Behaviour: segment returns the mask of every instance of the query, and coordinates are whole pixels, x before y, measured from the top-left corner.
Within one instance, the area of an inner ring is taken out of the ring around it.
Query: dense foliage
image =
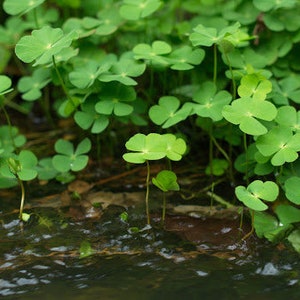
[[[250,209],[256,234],[273,242],[286,238],[300,251],[300,161],[298,155],[300,148],[300,115],[298,109],[300,101],[300,63],[298,59],[300,35],[300,2],[296,0],[277,1],[273,0],[185,0],[119,0],[76,0],[4,0],[2,18],[5,22],[0,28],[0,93],[1,117],[7,121],[0,126],[0,188],[6,188],[37,177],[41,179],[67,178],[87,165],[88,157],[93,137],[128,128],[126,148],[131,152],[124,155],[125,160],[132,163],[142,163],[165,158],[179,161],[188,144],[190,149],[200,148],[194,137],[205,134],[209,150],[209,162],[206,175],[228,176],[230,183],[242,177],[245,182],[235,188],[236,197]],[[71,142],[60,139],[55,144],[56,154],[52,157],[36,157],[30,149],[22,150],[26,140],[7,112],[13,108],[29,114],[37,101],[44,107],[46,118],[72,118],[88,138],[78,141],[76,148]],[[6,77],[5,72],[10,65],[17,66],[20,73],[16,78]],[[189,128],[189,134],[180,131],[181,125]],[[163,191],[165,185],[155,182]],[[130,137],[133,130],[138,134]]]

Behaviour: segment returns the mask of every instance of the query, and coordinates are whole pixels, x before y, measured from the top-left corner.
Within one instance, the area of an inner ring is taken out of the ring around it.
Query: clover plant
[[[182,156],[186,151],[186,143],[182,138],[178,138],[172,134],[163,134],[151,133],[147,135],[142,134],[138,133],[132,137],[127,141],[125,145],[127,150],[132,151],[123,155],[123,159],[128,162],[140,164],[146,162],[147,166],[146,189],[146,193],[145,200],[146,206],[147,224],[150,225],[149,198],[150,169],[149,161],[162,159],[166,157],[171,160],[176,161],[181,160]],[[154,181],[158,184],[158,180]]]
[[[33,178],[66,182],[75,178],[76,173],[85,167],[94,149],[101,149],[104,157],[114,138],[119,148],[126,139],[127,152],[123,157],[128,163],[141,164],[146,163],[148,175],[146,181],[146,204],[147,222],[150,223],[148,202],[150,162],[162,159],[180,161],[186,150],[186,140],[190,150],[184,158],[200,165],[198,157],[210,163],[201,168],[213,187],[221,180],[228,179],[231,185],[238,186],[236,195],[244,205],[250,208],[254,228],[258,236],[276,242],[286,238],[295,248],[299,249],[298,187],[299,183],[299,144],[300,63],[298,59],[300,35],[300,2],[295,0],[280,1],[270,0],[225,1],[131,0],[80,1],[4,0],[2,4],[5,14],[0,29],[0,149],[0,188],[10,187]],[[43,125],[56,129],[61,120],[67,119],[77,136],[85,136],[84,140],[77,139],[71,142],[57,138],[54,143],[55,154],[38,153],[33,144],[27,142],[20,122],[13,112],[30,119],[40,106],[47,122]],[[26,177],[18,168],[26,169],[26,163],[22,158],[30,153],[37,158],[29,169],[34,170],[34,176]],[[13,171],[9,171],[8,160]]]

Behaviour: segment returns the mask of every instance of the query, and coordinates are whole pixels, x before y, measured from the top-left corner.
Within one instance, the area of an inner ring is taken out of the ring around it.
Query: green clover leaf
[[[262,155],[267,157],[272,156],[271,162],[273,166],[278,166],[282,165],[286,162],[291,162],[295,161],[298,157],[298,151],[300,151],[300,133],[293,134],[291,128],[280,126],[278,127],[272,128],[269,132],[264,135],[258,137],[256,143],[257,148]]]
[[[205,46],[209,47],[215,44],[217,44],[221,45],[222,41],[227,40],[230,44],[229,36],[235,34],[239,29],[240,25],[237,21],[234,25],[226,27],[222,29],[218,32],[216,28],[210,27],[206,27],[201,24],[200,24],[193,29],[194,31],[190,36],[190,41],[192,42],[193,46]]]
[[[251,97],[255,100],[264,100],[266,99],[266,95],[272,91],[272,83],[268,80],[264,78],[264,77],[254,73],[255,74],[248,74],[242,77],[240,86],[238,88],[238,93],[240,97]]]
[[[0,96],[8,93],[12,91],[13,89],[11,88],[12,82],[10,78],[4,75],[0,75]]]
[[[161,135],[155,133],[151,133],[146,136],[146,135],[138,133],[136,134],[127,141],[125,145],[126,149],[134,153],[127,153],[123,155],[123,159],[128,162],[133,163],[137,163],[137,164],[146,162],[148,160],[156,160],[164,158],[166,155],[166,145],[162,142]]]
[[[197,104],[192,103],[193,111],[195,113],[199,116],[204,117],[208,117],[215,121],[219,121],[223,118],[222,111],[225,105],[229,104],[232,99],[231,94],[226,91],[221,91],[217,92],[217,88],[213,82],[204,82],[199,88],[193,95],[193,99]]]
[[[117,116],[125,116],[131,114],[133,110],[133,106],[126,102],[131,102],[136,99],[136,95],[135,90],[131,87],[123,85],[118,83],[113,82],[111,83],[107,83],[104,87],[100,96],[100,101],[95,105],[95,109],[98,113],[106,115],[111,115],[113,112]]]
[[[5,11],[7,13],[11,15],[25,14],[43,3],[46,0],[21,0],[23,1],[17,0],[5,0],[3,4],[3,8]]]
[[[276,117],[277,111],[276,107],[271,103],[267,101],[256,100],[252,98],[248,97],[244,97],[233,101],[230,105],[226,105],[223,109],[222,113],[225,119],[231,123],[235,124],[239,124],[240,129],[247,134],[254,135],[261,135],[267,133],[267,129],[258,119],[269,121],[273,120]]]
[[[288,104],[288,99],[289,99],[296,103],[300,103],[300,77],[298,76],[290,76],[288,77],[283,79],[279,81],[277,86],[276,93],[274,96],[277,98],[284,98],[280,101],[286,101]]]
[[[283,106],[278,108],[278,112],[276,117],[275,120],[279,125],[284,126],[290,127],[292,130],[292,131],[296,132],[300,131],[300,111],[296,111],[296,110],[294,107],[290,106]]]
[[[179,191],[180,189],[179,185],[177,182],[177,177],[175,173],[171,171],[167,170],[163,170],[159,172],[155,178],[152,178],[152,183],[162,191],[164,192],[173,191]]]
[[[0,169],[1,174],[5,177],[10,178],[18,178],[23,181],[29,181],[33,179],[37,176],[36,166],[38,161],[36,157],[31,151],[27,150],[23,150],[17,155],[13,154],[6,159],[6,163]]]
[[[243,51],[238,50],[240,49],[236,49],[226,54],[226,57],[223,53],[223,59],[224,63],[231,66],[232,68],[236,68],[238,70],[233,70],[234,77],[239,78],[243,76],[248,73],[257,73],[267,78],[271,77],[272,73],[264,69],[266,65],[273,62],[274,59],[272,53],[268,57],[268,53],[261,54],[248,47]],[[230,71],[225,71],[228,78],[232,77]],[[248,63],[251,62],[251,65]]]
[[[296,0],[287,0],[283,1],[273,0],[253,0],[253,4],[260,10],[266,12],[272,10],[276,10],[280,8],[291,8],[295,6],[297,2]]]
[[[247,188],[243,186],[239,186],[235,188],[235,193],[238,199],[242,202],[248,207],[256,211],[263,211],[269,208],[263,201],[274,202],[277,198],[279,193],[279,189],[276,183],[269,181],[264,182],[260,180],[256,180],[249,184]]]
[[[97,19],[95,18],[88,17],[84,17],[81,24],[84,28],[89,30],[93,29],[95,30],[95,34],[102,36],[106,36],[112,34],[116,32],[122,21],[121,17],[120,17],[118,8],[113,6],[112,6],[108,8],[100,11],[97,15]]]
[[[76,111],[76,112],[74,116],[75,122],[82,128],[86,130],[91,127],[91,132],[95,134],[99,133],[105,130],[109,123],[109,119],[106,115],[98,114],[95,109],[95,106],[98,101],[96,100],[98,99],[92,99],[88,98],[81,106],[81,112],[80,110]]]
[[[299,223],[300,221],[300,210],[297,208],[290,205],[285,204],[281,204],[276,207],[275,211],[281,223],[284,224]]]
[[[131,20],[138,20],[142,18],[144,18],[154,13],[161,6],[162,2],[163,1],[155,0],[123,0],[123,4],[120,8],[120,14],[124,19]]]
[[[55,144],[55,149],[58,154],[53,157],[52,162],[55,169],[63,173],[67,172],[70,170],[75,171],[79,171],[86,167],[89,158],[88,155],[83,155],[91,150],[91,144],[90,139],[86,138],[80,142],[74,152],[74,147],[72,143],[63,139],[59,139]]]
[[[170,160],[177,161],[181,160],[182,156],[186,151],[187,148],[186,143],[182,138],[175,138],[177,137],[173,134],[164,134],[161,136],[162,142],[166,144],[166,157],[170,159]]]
[[[180,138],[176,138],[176,136],[172,134],[167,134],[159,135],[161,134],[151,133],[146,136],[146,135],[140,133],[135,135],[128,140],[125,145],[127,150],[135,152],[131,153],[127,153],[123,155],[124,160],[128,162],[135,163],[143,163],[149,160],[158,160],[166,157],[171,160],[178,161],[182,158],[182,156],[186,151],[186,144],[184,140]]]
[[[50,71],[47,69],[38,69],[33,72],[32,76],[25,76],[20,79],[18,83],[18,90],[22,93],[22,98],[25,100],[29,101],[33,101],[38,99],[42,96],[41,89],[44,88],[51,80],[50,75]]]
[[[146,68],[146,65],[135,61],[134,59],[129,56],[131,53],[125,54],[127,53],[123,54],[118,62],[113,63],[112,68],[111,66],[110,72],[102,74],[99,78],[100,81],[104,82],[117,81],[125,85],[137,85],[137,82],[130,77],[137,77],[143,74]]]
[[[292,202],[298,205],[300,205],[300,177],[294,176],[292,176],[285,181],[284,186],[286,197]]]
[[[51,157],[40,159],[37,166],[36,167],[37,173],[38,171],[38,176],[39,180],[49,180],[54,178],[58,175],[58,171],[54,168]]]
[[[7,125],[5,125],[0,127],[0,143],[1,147],[4,151],[2,152],[7,153],[11,153],[15,151],[16,147],[20,147],[24,145],[26,141],[26,139],[24,135],[19,134],[19,132],[18,128],[13,126],[11,127]]]
[[[203,60],[205,55],[205,51],[202,49],[197,49],[193,50],[191,47],[187,46],[183,46],[183,47],[177,49],[172,52],[169,56],[169,61],[171,65],[171,69],[176,70],[189,70],[194,68],[194,65],[199,65]]]
[[[185,106],[178,110],[180,103],[179,99],[173,96],[164,96],[159,99],[159,104],[152,106],[149,110],[149,117],[154,123],[158,125],[162,125],[162,128],[167,128],[172,126],[186,119],[189,115],[192,109],[191,107]]]
[[[30,36],[25,36],[20,39],[16,46],[15,51],[18,58],[24,62],[29,63],[35,61],[34,66],[42,64],[48,64],[52,62],[52,57],[59,54],[63,49],[67,48],[71,45],[72,41],[78,37],[78,35],[75,30],[65,35],[60,28],[52,28],[48,26],[45,26],[38,30],[33,30]]]
[[[172,50],[171,46],[167,43],[163,41],[154,41],[151,46],[147,44],[139,44],[137,45],[133,48],[134,58],[138,60],[141,59],[146,60],[147,63],[157,66],[160,66],[165,67],[169,65],[169,62],[167,57],[162,55],[170,54]]]
[[[228,161],[223,159],[213,159],[212,162],[211,166],[207,166],[205,170],[205,174],[210,175],[220,176],[224,174],[227,169],[228,169],[229,165]]]
[[[111,66],[110,60],[102,64],[101,64],[95,61],[88,61],[88,62],[75,68],[74,69],[69,75],[70,82],[75,86],[81,89],[89,88],[89,87],[93,85],[96,79],[103,73],[107,72]]]

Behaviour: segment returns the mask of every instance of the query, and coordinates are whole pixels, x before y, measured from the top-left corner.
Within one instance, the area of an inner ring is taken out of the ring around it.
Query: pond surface
[[[273,246],[251,238],[247,245],[238,246],[212,250],[208,246],[190,242],[173,231],[166,231],[157,224],[150,229],[144,228],[144,217],[133,209],[128,210],[129,219],[126,223],[119,218],[124,209],[119,207],[111,207],[97,220],[74,221],[63,214],[59,218],[60,210],[46,208],[34,210],[35,216],[22,230],[16,214],[2,215],[2,225],[0,231],[0,298],[5,299],[110,299],[271,299],[299,299],[300,291],[300,266],[299,255],[287,249],[278,249]],[[80,259],[80,244],[89,242],[94,254]],[[137,227],[140,231],[136,232]]]

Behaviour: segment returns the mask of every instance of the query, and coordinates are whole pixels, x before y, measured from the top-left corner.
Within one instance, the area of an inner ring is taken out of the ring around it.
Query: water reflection
[[[184,240],[176,234],[158,228],[148,229],[139,233],[130,233],[127,226],[123,224],[116,217],[109,222],[70,222],[62,229],[59,220],[50,228],[32,227],[21,234],[18,221],[6,220],[0,231],[0,296],[4,299],[68,299],[76,300],[87,299],[199,299],[201,294],[201,299],[285,299],[298,299],[300,287],[300,264],[298,255],[291,253],[287,250],[278,250],[266,245],[257,245],[252,249],[245,248],[242,256],[234,254],[237,246],[225,249],[231,255],[223,256],[224,252],[206,249],[209,245],[196,245]],[[82,240],[88,240],[96,251],[96,255],[83,259],[79,259],[79,248]],[[139,219],[133,226],[140,226]]]

